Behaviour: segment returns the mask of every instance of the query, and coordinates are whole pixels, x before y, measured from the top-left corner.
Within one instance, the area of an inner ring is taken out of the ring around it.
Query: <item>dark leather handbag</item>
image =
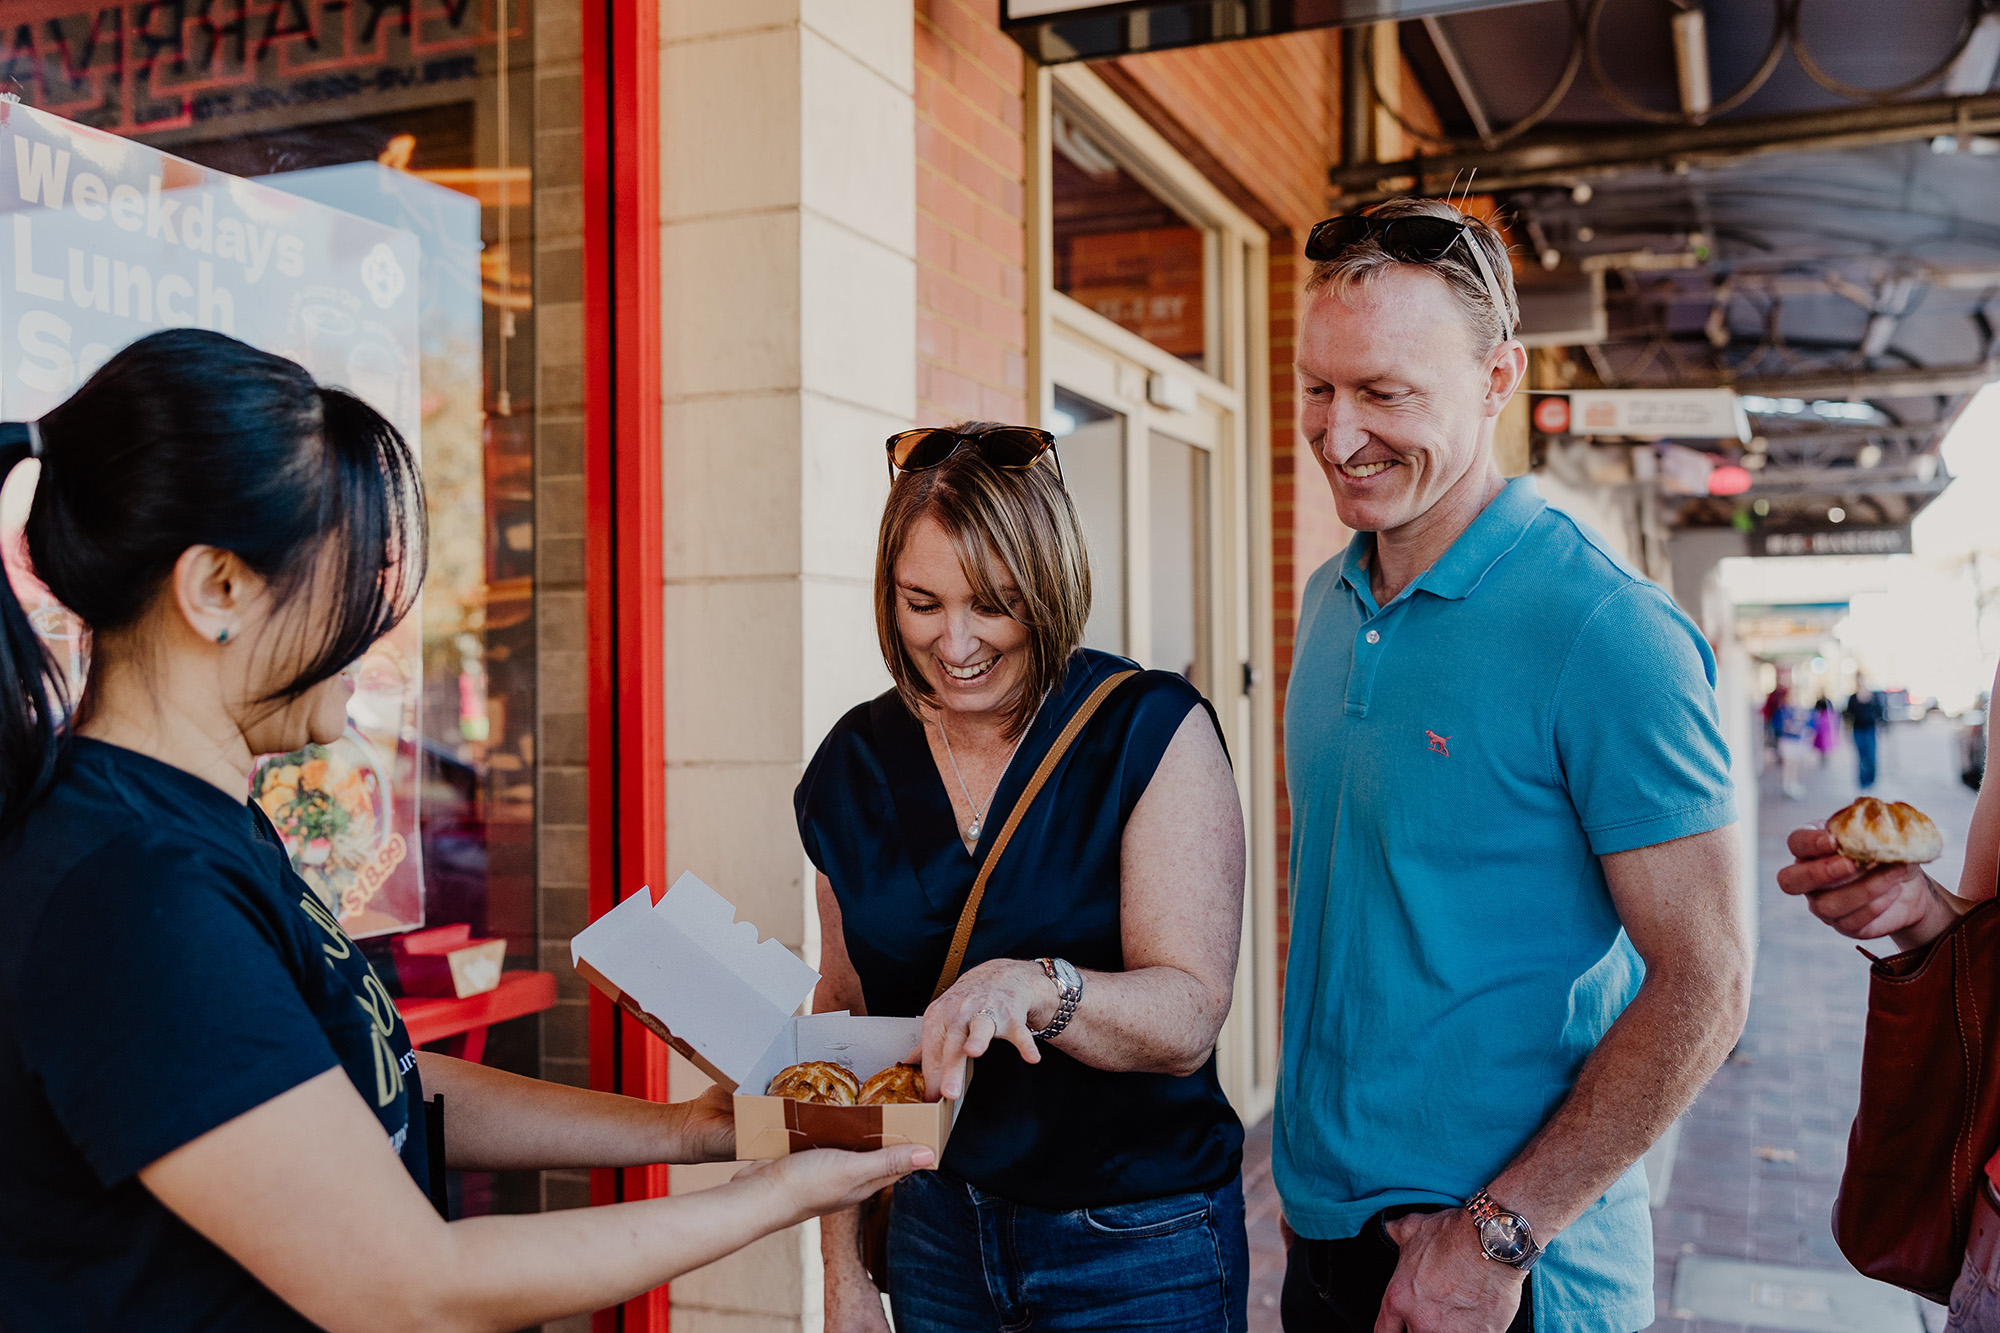
[[[958,980],[986,886],[1019,823],[1083,727],[1115,689],[1138,672],[1126,670],[1102,680],[1068,720],[1013,805],[1007,819],[979,869],[956,926],[950,950],[931,998],[934,1002]],[[878,1289],[886,1290],[888,1274],[887,1254],[893,1187],[878,1192],[860,1206],[860,1245],[863,1264]]]
[[[1860,1273],[1945,1304],[1962,1267],[1975,1203],[1990,1159],[2000,1147],[2000,898],[1973,907],[1929,945],[1872,964],[1860,1100],[1832,1222],[1840,1250]]]

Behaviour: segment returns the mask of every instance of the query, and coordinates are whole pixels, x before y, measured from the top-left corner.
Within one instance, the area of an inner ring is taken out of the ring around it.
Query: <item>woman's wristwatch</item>
[[[1056,986],[1059,993],[1059,1008],[1048,1026],[1031,1034],[1036,1040],[1049,1040],[1060,1034],[1072,1019],[1083,994],[1083,981],[1081,975],[1073,965],[1063,959],[1044,957],[1037,960],[1047,976]]]

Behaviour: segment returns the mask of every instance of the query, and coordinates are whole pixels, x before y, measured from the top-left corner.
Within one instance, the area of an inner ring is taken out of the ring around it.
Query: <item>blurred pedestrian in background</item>
[[[1819,755],[1822,766],[1829,762],[1831,754],[1838,745],[1838,719],[1828,699],[1823,695],[1813,704],[1812,717],[1812,742]]]
[[[1786,702],[1780,706],[1774,721],[1779,758],[1782,790],[1787,799],[1799,799],[1802,795],[1801,775],[1806,754],[1813,743],[1814,723],[1811,713],[1800,704]]]
[[[1858,784],[1865,792],[1875,784],[1877,772],[1877,745],[1879,728],[1886,720],[1886,706],[1882,696],[1869,688],[1863,675],[1857,672],[1855,690],[1845,706],[1844,715],[1852,734],[1858,758]]]
[[[1778,748],[1778,730],[1777,721],[1780,711],[1788,701],[1789,690],[1785,678],[1781,676],[1766,697],[1762,707],[1762,715],[1764,726],[1764,739],[1767,750],[1775,754]]]

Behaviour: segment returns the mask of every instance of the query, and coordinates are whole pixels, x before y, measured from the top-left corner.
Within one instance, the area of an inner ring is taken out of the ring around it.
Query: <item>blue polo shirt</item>
[[[1320,1240],[1353,1236],[1374,1212],[1402,1202],[1458,1203],[1498,1175],[1563,1101],[1585,1059],[1638,990],[1644,967],[1623,932],[1597,858],[1724,827],[1736,819],[1708,644],[1663,591],[1623,564],[1591,530],[1546,503],[1528,477],[1511,482],[1438,562],[1383,608],[1369,590],[1369,533],[1313,575],[1306,590],[1286,709],[1286,762],[1292,814],[1290,937],[1273,1170],[1292,1227]],[[1632,1333],[1655,1320],[1647,1185],[1637,1164],[1552,1243],[1534,1273],[1538,1333]]]

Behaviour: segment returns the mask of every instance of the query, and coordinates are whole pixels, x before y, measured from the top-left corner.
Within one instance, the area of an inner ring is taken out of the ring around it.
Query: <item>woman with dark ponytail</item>
[[[130,345],[39,422],[0,424],[0,478],[30,458],[42,469],[24,532],[34,574],[89,630],[88,682],[73,700],[6,579],[0,576],[0,1327],[23,1330],[509,1330],[617,1303],[802,1218],[851,1205],[930,1157],[914,1148],[793,1155],[703,1194],[548,1215],[442,1221],[427,1200],[426,1090],[445,1094],[447,1164],[470,1170],[606,1167],[733,1157],[729,1098],[663,1105],[537,1082],[413,1049],[384,987],[287,860],[274,829],[246,798],[254,757],[336,740],[344,728],[347,666],[412,608],[422,576],[425,522],[418,466],[396,429],[355,396],[316,385],[301,367],[218,334],[180,328]]]

